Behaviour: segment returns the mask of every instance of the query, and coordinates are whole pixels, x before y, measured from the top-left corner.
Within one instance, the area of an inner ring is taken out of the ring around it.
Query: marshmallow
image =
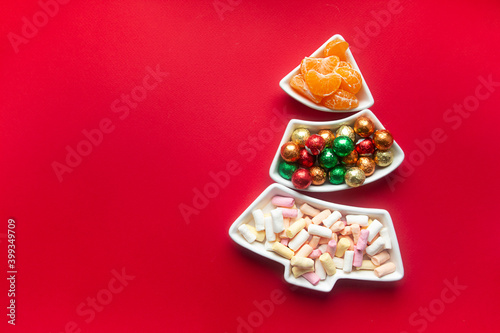
[[[287,247],[282,244],[278,242],[275,242],[272,247],[272,250],[276,253],[288,259],[290,259],[293,257],[294,253],[294,252]]]
[[[327,253],[329,253],[331,257],[334,257],[336,251],[337,245],[337,241],[334,239],[333,239],[329,241],[327,247]]]
[[[334,223],[330,228],[332,231],[333,232],[339,232],[345,228],[345,224],[342,221],[338,221]]]
[[[327,244],[321,244],[323,245],[319,245],[318,248],[318,249],[323,253],[327,252]]]
[[[278,209],[273,209],[275,210],[271,210],[271,214],[273,223],[273,229],[274,233],[279,233],[283,231],[284,229],[284,222],[282,210]]]
[[[316,248],[318,246],[320,239],[320,237],[318,236],[313,236],[309,242],[309,244],[312,248]]]
[[[272,248],[272,247],[274,243],[275,242],[270,242],[266,240],[264,244],[265,250],[269,251],[273,251]]]
[[[390,238],[388,229],[384,227],[380,231],[380,235],[385,242],[384,248],[387,249],[392,249],[391,238]]]
[[[293,207],[295,202],[295,199],[291,197],[278,196],[274,196],[271,200],[272,204],[276,206],[287,207]]]
[[[340,234],[343,235],[348,235],[352,234],[351,227],[352,226],[346,226],[341,232],[340,230]]]
[[[309,255],[308,257],[312,259],[316,259],[319,258],[322,253],[319,249],[314,249]]]
[[[310,245],[306,244],[305,243],[295,255],[297,257],[308,257],[311,253],[313,250],[313,249]]]
[[[331,256],[327,253],[323,253],[320,257],[319,259],[326,273],[330,276],[335,274],[336,272],[336,268]]]
[[[320,212],[319,210],[310,206],[306,203],[304,203],[300,208],[303,214],[311,216],[315,216],[319,214]]]
[[[350,236],[340,236],[339,239],[343,239],[344,238],[348,240],[349,241],[349,245],[348,250],[353,251],[355,247],[354,244],[353,240],[352,239]]]
[[[332,231],[328,228],[321,226],[319,226],[315,224],[311,224],[308,229],[309,234],[312,235],[313,235],[326,238],[331,238],[332,234]]]
[[[306,230],[302,229],[293,239],[291,239],[288,245],[288,247],[294,251],[296,251],[308,240],[309,236],[308,232]]]
[[[354,244],[357,244],[360,234],[360,228],[359,224],[353,224],[350,226],[353,237]]]
[[[312,224],[312,220],[308,217],[306,216],[304,219],[306,223],[306,228],[310,227],[308,226]]]
[[[390,259],[390,254],[386,251],[382,251],[376,255],[372,257],[371,256],[371,261],[372,261],[374,265],[379,266],[383,264]]]
[[[346,272],[351,272],[352,270],[353,263],[354,251],[346,251],[344,255],[344,262],[343,271]]]
[[[356,249],[363,251],[366,247],[367,245],[367,241],[369,233],[369,231],[365,229],[364,229],[360,231],[360,235],[358,239],[358,241],[356,245]]]
[[[309,258],[293,256],[291,259],[291,265],[294,266],[306,269],[315,267],[314,266],[314,260],[313,260]]]
[[[341,269],[343,269],[344,264],[344,260],[343,258],[333,257],[332,259],[336,268]]]
[[[289,227],[286,230],[286,236],[290,238],[296,237],[294,236],[306,227],[306,223],[305,219],[299,219]]]
[[[371,260],[362,260],[362,262],[361,266],[360,266],[355,269],[360,270],[374,270],[376,267],[372,262]]]
[[[255,224],[255,228],[257,231],[261,231],[265,229],[264,220],[264,214],[262,210],[261,209],[257,209],[257,210],[252,211],[252,213],[254,220]]]
[[[342,217],[342,215],[339,211],[335,211],[332,213],[322,221],[325,226],[329,228],[330,227]]]
[[[308,272],[302,275],[302,277],[306,279],[308,281],[313,285],[317,285],[319,283],[320,279],[318,275],[314,272]]]
[[[264,220],[265,228],[266,239],[270,242],[274,242],[276,240],[276,236],[273,229],[273,221],[271,216],[265,216]]]
[[[366,248],[366,252],[369,256],[373,256],[375,255],[384,249],[385,241],[381,238],[377,238],[372,244],[367,247]]]
[[[315,272],[321,280],[325,280],[327,275],[326,272],[323,267],[319,259],[316,259],[315,262],[314,269],[315,267]]]
[[[382,229],[383,225],[376,219],[372,221],[372,223],[368,226],[367,230],[369,231],[368,241],[371,242],[379,232]]]
[[[292,267],[292,274],[293,274],[295,278],[297,278],[309,272],[313,272],[314,270],[314,268],[310,268],[306,269],[298,267]]]
[[[396,266],[393,262],[389,262],[387,263],[382,265],[382,266],[375,268],[374,273],[378,278],[380,278],[388,274],[392,273],[396,271]]]
[[[284,245],[284,246],[288,246],[289,240],[291,239],[287,238],[280,238],[280,243]]]
[[[359,267],[362,265],[363,257],[363,252],[364,251],[355,249],[354,252],[353,264],[351,264],[355,267]]]
[[[256,239],[257,238],[255,234],[250,231],[250,230],[246,224],[243,224],[238,227],[238,230],[242,235],[248,243],[253,243]]]
[[[318,225],[325,219],[330,215],[331,215],[331,211],[328,209],[326,209],[320,212],[320,213],[313,217],[312,222],[317,225]]]
[[[337,244],[337,247],[335,255],[337,257],[343,257],[345,252],[349,248],[350,244],[349,240],[345,238],[341,238]]]
[[[261,242],[263,242],[265,239],[265,231],[257,231],[253,226],[246,224],[247,227],[249,231],[253,233],[256,237],[256,241]]]
[[[298,211],[297,209],[289,208],[283,208],[279,207],[281,208],[276,208],[282,211],[282,213],[283,217],[296,218],[298,215]]]
[[[346,220],[348,225],[353,224],[358,224],[361,226],[368,226],[368,219],[369,219],[367,215],[346,215]]]

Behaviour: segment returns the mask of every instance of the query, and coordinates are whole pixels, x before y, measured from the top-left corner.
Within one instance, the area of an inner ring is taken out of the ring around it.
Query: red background
[[[388,8],[388,1],[318,3],[293,1],[282,3],[223,0],[226,10],[219,15],[212,1],[111,1],[102,4],[73,1],[61,6],[56,14],[15,52],[8,38],[10,32],[21,36],[24,16],[31,20],[42,7],[35,0],[4,4],[1,14],[0,113],[0,269],[7,271],[7,218],[16,219],[17,244],[16,327],[7,324],[7,282],[0,285],[1,330],[28,332],[237,332],[240,318],[256,324],[255,332],[349,329],[392,332],[495,331],[498,308],[498,225],[494,208],[498,201],[498,144],[500,85],[485,91],[478,77],[500,82],[500,4],[496,1],[401,1],[400,13],[392,14],[383,28],[374,18]],[[328,295],[293,289],[282,280],[283,268],[240,249],[228,236],[228,227],[271,182],[267,171],[283,132],[275,132],[266,142],[258,141],[253,155],[241,155],[237,146],[250,143],[263,128],[269,128],[275,110],[284,113],[283,131],[288,119],[333,120],[349,115],[313,111],[295,101],[278,88],[279,79],[336,32],[352,43],[353,53],[375,98],[372,109],[407,154],[393,189],[386,180],[348,191],[312,195],[321,199],[349,205],[387,209],[392,214],[405,266],[404,280],[386,284],[341,280]],[[59,183],[51,163],[65,163],[67,145],[75,149],[85,138],[81,131],[94,129],[107,117],[115,128]],[[124,120],[111,110],[111,103],[141,84],[147,68],[158,66],[168,74]],[[186,222],[180,211],[180,204],[193,206],[194,193],[212,181],[210,174],[222,172],[232,159],[239,165],[239,173]],[[76,308],[108,287],[113,271],[123,270],[133,278],[88,324]],[[273,290],[282,300],[260,323],[255,302],[269,301]],[[442,128],[447,139],[424,156],[418,142],[429,142],[434,129]],[[448,281],[467,286],[449,305],[439,301]],[[472,111],[452,119],[448,110],[467,101]],[[424,319],[417,312],[432,305],[437,315]],[[488,96],[474,106],[476,88]],[[370,33],[366,41],[359,39],[359,29]]]

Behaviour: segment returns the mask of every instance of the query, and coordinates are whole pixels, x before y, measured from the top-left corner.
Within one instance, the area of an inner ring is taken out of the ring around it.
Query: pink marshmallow
[[[327,251],[330,255],[333,258],[335,254],[337,246],[337,241],[333,239],[329,241],[327,247]]]
[[[314,259],[316,259],[320,257],[322,253],[321,250],[317,249],[314,250],[310,253],[309,258]]]
[[[281,208],[281,207],[279,208],[282,212],[283,217],[293,218],[297,217],[298,213],[298,211],[297,209],[287,208]]]
[[[303,277],[313,285],[317,285],[320,280],[319,276],[314,272],[309,272],[302,275],[302,277]]]
[[[363,251],[361,250],[355,250],[354,252],[353,267],[361,267],[363,259]]]
[[[367,241],[369,233],[370,232],[366,229],[364,229],[360,231],[360,235],[355,249],[363,251],[366,247],[367,245]]]
[[[286,207],[293,207],[294,203],[295,203],[295,199],[291,197],[278,196],[274,196],[271,201],[273,205],[277,206]]]
[[[284,246],[288,246],[289,240],[291,239],[287,238],[281,238],[280,243],[284,245]]]

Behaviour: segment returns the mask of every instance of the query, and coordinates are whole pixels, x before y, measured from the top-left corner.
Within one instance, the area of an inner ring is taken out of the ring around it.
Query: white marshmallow
[[[369,256],[373,256],[380,252],[384,249],[385,241],[381,238],[379,237],[370,245],[366,247],[366,252]]]
[[[288,247],[294,251],[296,251],[307,241],[309,237],[309,233],[306,230],[302,229],[294,238],[289,241],[288,246]]]
[[[351,272],[352,270],[353,259],[354,255],[354,251],[346,251],[344,255],[343,271],[346,272]]]
[[[250,231],[250,230],[246,224],[243,224],[238,227],[238,230],[243,236],[246,240],[247,242],[252,243],[257,239],[256,235]]]
[[[391,238],[390,238],[388,229],[385,227],[380,230],[380,236],[385,242],[384,248],[387,249],[392,249],[392,247]]]
[[[254,210],[252,213],[254,219],[255,227],[256,230],[259,231],[265,230],[264,219],[264,214],[262,210],[260,209],[256,209],[258,210]]]
[[[264,220],[265,222],[265,229],[266,237],[267,241],[272,242],[273,242],[276,240],[276,236],[273,229],[273,221],[271,216],[265,216]]]
[[[372,221],[372,223],[368,226],[367,230],[369,231],[368,240],[370,243],[379,232],[382,229],[383,225],[376,219]]]
[[[325,226],[329,228],[342,217],[342,214],[338,211],[334,211],[334,212],[327,217],[327,218],[322,221]]]
[[[332,234],[332,230],[326,227],[320,226],[313,224],[311,224],[308,229],[309,234],[311,235],[315,235],[321,237],[327,238],[331,238]]]
[[[314,269],[315,267],[315,273],[319,276],[320,280],[325,280],[327,275],[325,270],[324,270],[323,266],[318,257],[318,259],[315,260]]]
[[[281,233],[284,229],[283,211],[280,209],[273,209],[275,210],[271,210],[271,214],[273,223],[273,229],[274,233]]]
[[[366,226],[368,225],[368,221],[369,219],[367,215],[346,215],[346,220],[348,225],[353,224],[358,224],[361,226]]]

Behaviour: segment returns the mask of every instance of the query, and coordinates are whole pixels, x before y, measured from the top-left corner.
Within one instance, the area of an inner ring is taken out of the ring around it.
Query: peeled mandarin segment
[[[342,89],[355,94],[361,89],[362,81],[361,75],[357,70],[350,68],[344,67],[336,68],[334,71],[342,77],[342,81],[340,87]]]
[[[315,95],[322,96],[326,96],[330,95],[336,91],[340,86],[341,82],[341,78],[339,74],[333,73],[323,75],[314,70],[309,70],[305,77],[305,81],[311,92]]]
[[[352,66],[349,62],[345,61],[339,61],[338,65],[337,63],[337,68],[347,67],[348,68],[352,68]]]
[[[348,48],[348,43],[342,40],[333,40],[326,45],[324,51],[324,56],[326,57],[334,55],[338,56],[341,60],[345,60],[345,53]]]
[[[328,74],[333,73],[338,64],[340,60],[337,56],[332,56],[324,58],[319,58],[307,57],[302,60],[300,70],[301,70],[301,74],[305,76],[309,70],[315,70],[321,74]]]
[[[321,59],[317,58],[310,57],[306,57],[301,61],[300,71],[303,76],[305,76],[308,71],[312,69],[316,69],[318,66]]]
[[[300,74],[293,76],[290,82],[290,86],[301,94],[305,97],[316,103],[320,103],[322,99],[322,97],[321,96],[317,96],[311,93],[311,92],[307,86],[303,76]]]
[[[336,92],[331,95],[324,98],[322,104],[326,107],[330,109],[337,110],[347,110],[355,108],[359,105],[359,101],[355,95],[339,88]]]

